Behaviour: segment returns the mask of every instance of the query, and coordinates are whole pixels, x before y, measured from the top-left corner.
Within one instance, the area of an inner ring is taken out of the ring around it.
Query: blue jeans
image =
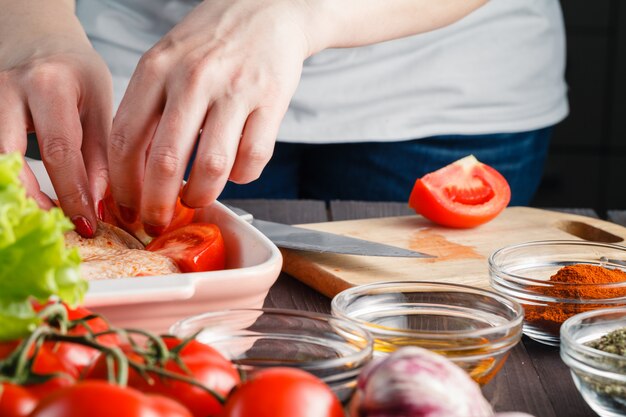
[[[261,198],[337,200],[407,201],[416,179],[470,154],[475,155],[478,160],[493,167],[506,177],[512,191],[511,205],[529,205],[540,183],[553,127],[518,133],[475,135],[450,135],[399,142],[381,142],[313,145],[305,144],[277,143],[272,158],[259,179],[249,184],[239,185],[230,182],[218,199]]]

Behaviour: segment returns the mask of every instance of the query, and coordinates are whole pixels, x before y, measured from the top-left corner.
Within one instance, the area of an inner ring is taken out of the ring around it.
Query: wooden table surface
[[[584,401],[575,387],[567,366],[560,360],[558,347],[551,347],[535,342],[524,336],[521,343],[516,346],[507,360],[504,367],[492,381],[484,387],[484,393],[497,411],[523,411],[538,417],[588,417],[597,416]],[[375,202],[333,201],[327,206],[323,201],[301,200],[224,200],[225,203],[240,207],[250,212],[257,218],[291,224],[313,223],[329,221],[404,215],[415,213],[404,203]],[[331,300],[283,272],[271,289],[265,301],[265,307],[288,308],[329,313]],[[621,224],[626,226],[626,210],[608,212],[608,220]],[[596,213],[589,209],[554,209],[588,216],[597,217]]]

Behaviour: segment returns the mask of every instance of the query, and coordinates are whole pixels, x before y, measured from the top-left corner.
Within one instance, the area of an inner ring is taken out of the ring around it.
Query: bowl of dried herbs
[[[575,315],[564,322],[560,330],[560,352],[562,360],[568,365],[575,383],[582,396],[592,409],[602,417],[626,416],[626,307],[618,307],[595,310]]]

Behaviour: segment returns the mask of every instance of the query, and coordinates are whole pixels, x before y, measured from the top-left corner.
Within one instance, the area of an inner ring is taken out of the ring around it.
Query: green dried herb
[[[587,346],[609,353],[626,356],[626,327],[624,327],[613,331],[603,336],[599,339],[587,343]]]
[[[579,375],[582,380],[586,382],[587,386],[596,393],[596,400],[603,404],[604,407],[622,412],[626,412],[626,386],[603,377],[584,373]],[[586,346],[605,352],[623,357],[625,359],[617,358],[608,358],[602,359],[605,369],[614,371],[621,374],[626,373],[626,327],[612,331],[597,339],[586,343]]]

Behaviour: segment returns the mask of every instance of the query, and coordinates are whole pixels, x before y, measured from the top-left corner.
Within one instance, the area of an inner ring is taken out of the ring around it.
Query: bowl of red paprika
[[[583,312],[610,307],[626,306],[626,246],[584,241],[562,240],[549,240],[529,242],[505,247],[494,252],[489,258],[490,283],[495,290],[518,301],[525,308],[523,332],[529,337],[539,342],[550,345],[560,345],[560,327],[568,318]]]

